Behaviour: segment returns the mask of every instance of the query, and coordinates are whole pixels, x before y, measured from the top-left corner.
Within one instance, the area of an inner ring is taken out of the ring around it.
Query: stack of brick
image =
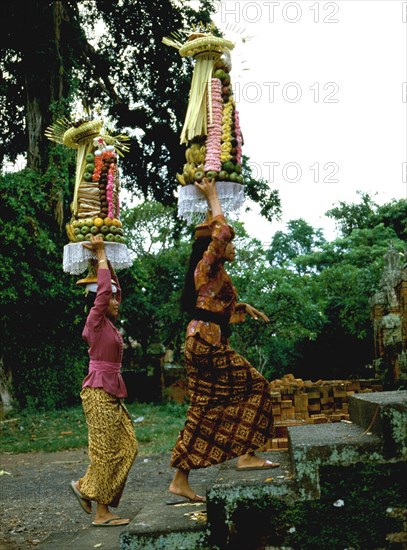
[[[315,382],[296,378],[290,373],[281,378],[270,382],[270,390],[272,402],[272,410],[275,428],[275,433],[273,438],[269,440],[266,446],[267,450],[288,449],[287,427],[295,425],[308,424],[316,424],[330,422],[336,422],[349,419],[348,399],[350,395],[375,391],[382,391],[382,387],[377,380],[358,380],[354,381],[338,380],[331,380],[327,381],[319,380]]]

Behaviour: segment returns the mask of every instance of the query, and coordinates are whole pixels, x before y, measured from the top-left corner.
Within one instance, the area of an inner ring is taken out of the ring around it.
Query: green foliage
[[[62,273],[61,265],[62,248],[66,237],[55,221],[54,212],[55,202],[52,198],[52,186],[47,174],[43,177],[28,170],[0,177],[0,198],[2,205],[0,221],[0,238],[2,243],[0,269],[0,292],[2,296],[1,327],[4,340],[3,355],[5,369],[12,372],[15,396],[22,405],[29,403],[33,405],[46,408],[65,405],[76,400],[86,364],[85,347],[77,346],[81,339],[81,323],[83,318],[81,300],[69,276]]]
[[[337,226],[344,237],[351,236],[353,229],[372,229],[381,224],[385,227],[393,230],[399,239],[407,240],[407,199],[393,200],[386,204],[381,206],[375,204],[370,196],[366,193],[358,192],[362,200],[356,204],[348,204],[341,201],[338,205],[327,212],[328,216],[336,220]]]
[[[302,261],[302,257],[317,252],[326,242],[323,236],[321,229],[315,229],[302,219],[292,220],[287,223],[287,231],[277,231],[274,235],[270,246],[267,253],[267,256],[271,265],[275,266],[293,268],[300,274],[304,274],[309,271],[309,267]]]

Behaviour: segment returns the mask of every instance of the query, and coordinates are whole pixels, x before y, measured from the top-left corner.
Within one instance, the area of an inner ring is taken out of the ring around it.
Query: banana
[[[192,152],[191,147],[190,147],[186,149],[185,156],[188,163],[192,163],[193,161],[193,156]]]
[[[66,232],[68,237],[70,241],[75,242],[76,242],[76,237],[71,224],[67,223],[65,227],[66,227]]]
[[[184,175],[182,175],[178,173],[177,172],[176,176],[179,183],[184,186],[185,184],[186,186],[186,182],[184,178]]]

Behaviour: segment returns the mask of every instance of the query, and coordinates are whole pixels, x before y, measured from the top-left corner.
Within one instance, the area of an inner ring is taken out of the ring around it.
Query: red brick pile
[[[288,374],[283,377],[270,382],[270,389],[272,400],[272,409],[275,426],[275,437],[269,440],[265,448],[267,450],[279,450],[288,448],[287,427],[305,424],[316,424],[330,422],[336,422],[349,419],[349,396],[358,393],[364,393],[384,390],[378,380],[319,380],[315,382],[295,378],[292,374]]]

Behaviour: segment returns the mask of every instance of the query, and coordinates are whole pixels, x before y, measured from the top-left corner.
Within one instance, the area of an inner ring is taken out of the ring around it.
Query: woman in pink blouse
[[[88,428],[88,448],[90,463],[84,476],[77,481],[71,481],[71,488],[84,511],[90,514],[92,510],[91,500],[96,502],[96,513],[92,525],[97,526],[122,526],[129,523],[129,519],[122,518],[112,513],[108,508],[118,506],[130,469],[137,454],[137,444],[131,418],[122,401],[128,395],[120,372],[123,349],[122,337],[115,325],[118,315],[121,299],[121,291],[117,277],[110,268],[106,257],[103,238],[97,235],[92,237],[91,244],[83,243],[85,247],[95,252],[98,264],[97,275],[97,288],[90,288],[88,295],[94,302],[86,321],[82,336],[89,347],[89,371],[82,385],[81,398]]]
[[[246,303],[237,303],[237,293],[229,276],[224,268],[225,262],[235,260],[235,249],[233,243],[234,231],[226,222],[222,212],[214,181],[204,180],[196,185],[206,197],[212,218],[208,224],[196,228],[194,243],[181,302],[183,309],[189,313],[191,320],[186,330],[185,350],[190,404],[185,422],[172,453],[171,465],[177,469],[169,488],[170,492],[194,502],[205,502],[205,497],[196,494],[189,485],[189,473],[191,469],[197,469],[220,463],[238,456],[237,470],[272,468],[280,466],[253,454],[272,436],[272,412],[269,383],[249,362],[230,347],[228,338],[230,333],[229,324],[243,321],[246,313],[256,320],[270,321],[266,315]]]

